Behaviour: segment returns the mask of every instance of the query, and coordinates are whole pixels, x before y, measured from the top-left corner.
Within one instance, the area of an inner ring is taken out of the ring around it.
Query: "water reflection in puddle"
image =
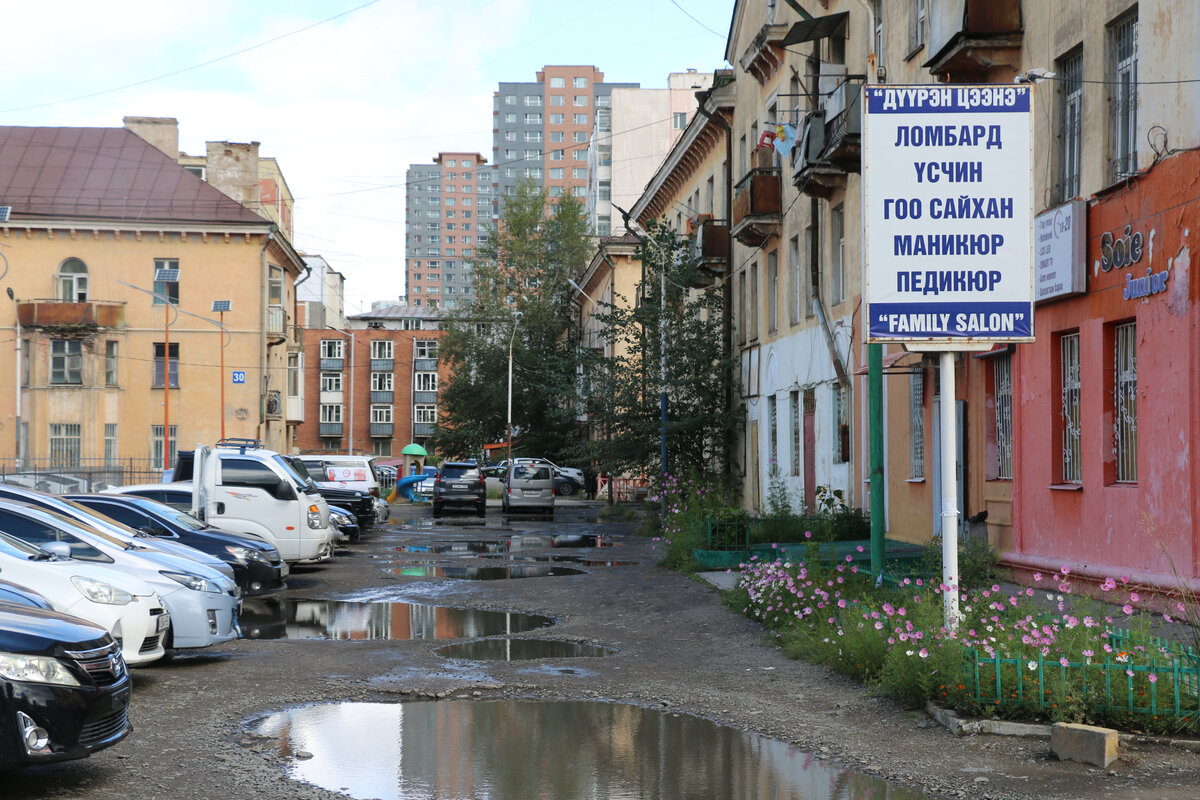
[[[877,778],[831,767],[789,745],[693,717],[616,703],[569,701],[544,702],[499,700],[418,702],[405,704],[343,703],[303,707],[272,715],[253,725],[257,734],[278,740],[280,754],[291,758],[302,752],[305,758],[289,762],[290,777],[356,798],[391,800],[453,800],[482,797],[492,800],[526,800],[533,798],[632,800],[640,798],[773,798],[777,800],[922,800],[923,795],[892,787]]]
[[[545,639],[528,639],[504,638],[502,639],[484,639],[451,645],[437,649],[435,653],[447,658],[475,660],[505,661],[528,660],[551,658],[603,657],[615,652],[607,648],[574,642]]]
[[[502,566],[435,566],[411,565],[390,569],[392,573],[409,577],[433,577],[472,580],[500,580],[543,577],[552,577],[585,574],[583,570],[535,563],[529,564]]]
[[[448,639],[479,637],[519,633],[546,627],[555,623],[551,617],[522,613],[464,609],[408,603],[264,598],[245,599],[239,618],[243,639],[335,639],[339,640]]]
[[[409,544],[396,547],[397,551],[408,553],[462,554],[495,554],[554,548],[583,548],[606,547],[614,545],[611,541],[601,536],[590,534],[515,534],[505,539],[497,540],[483,540],[439,541],[417,544]]]

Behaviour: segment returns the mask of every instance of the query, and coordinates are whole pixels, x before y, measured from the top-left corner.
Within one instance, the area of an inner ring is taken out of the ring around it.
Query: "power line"
[[[680,11],[699,25],[706,30],[723,39],[725,39],[726,35],[712,29],[689,12],[675,0],[671,0],[672,4],[676,6]]]

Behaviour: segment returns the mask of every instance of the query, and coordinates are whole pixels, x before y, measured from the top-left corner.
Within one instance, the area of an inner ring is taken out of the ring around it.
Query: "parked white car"
[[[318,484],[336,488],[349,488],[368,492],[374,497],[380,497],[380,483],[370,456],[318,454],[296,455],[308,468],[310,477]]]
[[[53,553],[81,561],[109,565],[127,575],[141,579],[157,592],[171,616],[171,625],[165,645],[169,648],[201,648],[222,643],[237,637],[236,614],[240,599],[235,582],[220,573],[193,562],[133,543],[126,543],[99,529],[49,510],[9,501],[0,501],[0,530],[15,538]]]
[[[43,596],[55,611],[72,615],[103,627],[119,642],[125,662],[130,665],[144,664],[163,657],[163,642],[171,622],[170,616],[152,587],[145,582],[107,566],[59,558],[38,547],[33,546],[0,532],[0,574],[5,580],[32,590]]]

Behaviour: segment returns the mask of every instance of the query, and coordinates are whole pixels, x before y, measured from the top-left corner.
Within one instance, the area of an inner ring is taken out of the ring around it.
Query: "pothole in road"
[[[554,625],[554,618],[534,614],[466,609],[397,602],[361,602],[355,601],[265,598],[245,599],[239,619],[243,639],[313,639],[356,640],[453,639],[521,633]]]
[[[503,580],[545,577],[553,577],[586,574],[583,570],[540,563],[514,564],[504,566],[460,566],[456,565],[444,566],[412,565],[393,568],[390,572],[407,577],[429,578],[433,577],[468,580]]]
[[[438,648],[435,653],[446,658],[493,661],[509,661],[562,658],[601,657],[612,655],[615,651],[603,647],[567,641],[540,639],[503,638],[499,639],[481,639]]]
[[[927,800],[927,796],[894,787],[875,777],[838,768],[788,744],[687,715],[609,702],[506,700],[445,700],[396,704],[350,702],[307,706],[272,714],[250,726],[287,760],[289,777],[356,798],[390,800],[447,800],[470,797],[506,800],[601,797],[616,800],[643,798],[694,798],[767,797],[812,800],[883,797],[893,800]]]
[[[568,563],[578,564],[591,567],[631,566],[638,566],[641,562],[590,558],[581,556],[569,555],[485,555],[481,558],[499,560],[505,560],[517,563],[525,562]]]
[[[600,535],[590,534],[516,534],[501,540],[448,540],[402,545],[395,548],[398,552],[407,553],[461,554],[502,554],[532,550],[558,548],[592,548],[613,546],[613,542]]]

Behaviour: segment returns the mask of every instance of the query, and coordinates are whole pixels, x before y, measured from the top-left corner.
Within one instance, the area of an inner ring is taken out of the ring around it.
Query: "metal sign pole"
[[[941,501],[942,579],[944,603],[944,625],[947,630],[956,630],[960,617],[959,608],[960,580],[958,572],[958,511],[957,507],[958,479],[956,464],[957,433],[956,428],[955,380],[954,351],[941,351],[940,356],[940,376],[941,396],[940,411],[941,439]]]

